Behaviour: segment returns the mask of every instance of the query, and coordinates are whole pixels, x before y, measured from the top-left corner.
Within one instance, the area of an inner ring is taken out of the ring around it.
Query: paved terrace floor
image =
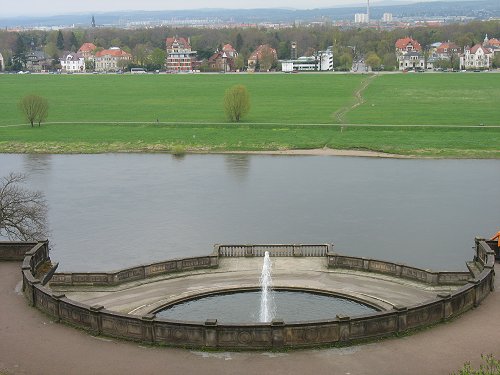
[[[219,268],[174,274],[168,277],[124,284],[113,288],[84,287],[74,288],[56,288],[65,293],[68,298],[91,305],[102,305],[107,309],[119,312],[142,315],[171,301],[203,292],[209,292],[232,288],[251,287],[258,287],[263,258],[221,258]],[[409,305],[425,301],[444,291],[450,291],[454,287],[433,287],[425,284],[372,273],[340,270],[328,270],[325,258],[300,258],[272,257],[273,267],[272,275],[274,287],[297,287],[319,289],[342,293],[365,300],[384,309],[392,309],[394,305]]]
[[[0,373],[11,374],[180,374],[334,374],[357,375],[373,374],[400,375],[449,374],[461,368],[466,360],[478,367],[481,353],[492,353],[500,359],[500,331],[498,327],[500,312],[500,284],[497,278],[495,291],[478,307],[455,320],[403,338],[387,339],[373,343],[345,348],[291,351],[281,353],[261,352],[206,352],[157,347],[148,347],[135,343],[93,336],[65,325],[52,322],[46,315],[29,306],[20,291],[21,279],[20,263],[0,262]]]

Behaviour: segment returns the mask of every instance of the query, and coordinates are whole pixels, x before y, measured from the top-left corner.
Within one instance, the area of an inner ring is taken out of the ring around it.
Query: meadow
[[[367,81],[368,75],[330,74],[268,74],[102,75],[0,75],[0,152],[16,152],[92,153],[99,152],[171,152],[175,150],[208,152],[329,148],[371,150],[416,156],[500,158],[500,122],[498,99],[500,95],[500,74],[476,73],[445,73],[439,74],[401,74],[381,75],[369,80],[367,88],[361,94],[363,102],[359,105],[355,94]],[[241,124],[232,124],[225,119],[222,107],[224,91],[236,83],[248,87],[253,108]],[[49,118],[40,128],[28,126],[17,106],[20,97],[33,92],[49,99]],[[341,110],[345,112],[340,125],[335,114]]]

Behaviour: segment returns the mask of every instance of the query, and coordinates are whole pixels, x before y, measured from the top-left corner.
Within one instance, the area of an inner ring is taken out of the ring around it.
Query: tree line
[[[43,50],[47,56],[54,59],[57,63],[63,52],[76,51],[85,42],[92,42],[99,48],[120,47],[134,56],[134,64],[141,67],[150,64],[152,69],[164,59],[166,36],[179,36],[190,38],[192,49],[197,51],[199,60],[208,58],[225,44],[230,43],[241,55],[236,65],[244,65],[252,51],[261,44],[268,44],[275,48],[279,59],[290,59],[291,41],[297,42],[298,56],[310,56],[316,51],[333,46],[334,58],[334,65],[338,70],[349,69],[354,58],[369,56],[377,62],[389,69],[396,67],[394,44],[397,39],[408,36],[417,40],[424,47],[436,42],[451,41],[462,47],[482,42],[486,33],[491,37],[500,37],[500,21],[475,21],[467,23],[456,23],[439,26],[427,26],[387,30],[375,28],[351,28],[345,29],[328,25],[308,27],[302,26],[281,29],[259,28],[209,29],[182,27],[184,28],[164,27],[131,30],[116,28],[102,28],[70,29],[55,31],[32,31],[14,32],[0,31],[0,51],[4,57],[7,69],[20,70],[26,60],[26,55],[32,50]]]

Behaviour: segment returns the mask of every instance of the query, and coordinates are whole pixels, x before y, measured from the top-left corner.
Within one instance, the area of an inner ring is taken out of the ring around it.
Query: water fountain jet
[[[272,288],[272,279],[271,275],[272,269],[272,265],[268,250],[266,251],[264,256],[264,260],[261,275],[260,277],[261,293],[260,316],[259,317],[260,322],[270,322],[274,318],[275,312],[275,308],[273,295]]]

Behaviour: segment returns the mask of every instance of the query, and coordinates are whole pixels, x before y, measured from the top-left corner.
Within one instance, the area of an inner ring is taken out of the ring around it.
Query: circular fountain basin
[[[156,313],[157,317],[170,320],[182,320],[203,322],[210,318],[222,323],[259,323],[259,316],[261,292],[257,289],[213,294],[197,297],[168,305]],[[372,313],[380,310],[363,302],[328,293],[321,293],[304,290],[273,290],[274,318],[281,319],[287,322],[310,321],[335,319],[337,315],[357,316]]]

